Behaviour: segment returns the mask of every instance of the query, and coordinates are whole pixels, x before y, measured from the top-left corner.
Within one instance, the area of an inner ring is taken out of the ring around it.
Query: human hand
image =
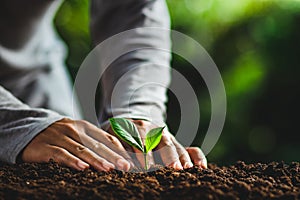
[[[161,140],[155,150],[158,150],[158,153],[164,165],[172,167],[176,169],[190,168],[194,165],[196,165],[203,168],[207,168],[207,161],[205,156],[199,147],[190,147],[184,148],[175,138],[171,133],[164,129]],[[131,120],[136,126],[140,134],[142,139],[144,139],[148,131],[157,127],[150,122],[143,120]],[[122,144],[128,149],[132,148],[132,149],[136,154],[135,155],[140,164],[144,167],[144,157],[138,149],[131,147],[126,144]],[[147,156],[149,161],[148,162],[150,166],[154,164],[153,152],[149,152]],[[114,134],[110,128],[109,132]]]
[[[77,121],[69,119],[63,119],[54,123],[39,134],[25,147],[21,155],[22,160],[25,162],[47,162],[51,159],[59,163],[79,170],[83,170],[92,166],[96,169],[102,171],[108,171],[115,168],[121,169],[126,171],[130,169],[130,157],[118,139],[110,134],[100,129],[86,121]]]

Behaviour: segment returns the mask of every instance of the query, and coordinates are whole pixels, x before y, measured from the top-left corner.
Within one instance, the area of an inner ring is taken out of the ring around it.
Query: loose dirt
[[[234,165],[227,167],[219,167],[210,163],[209,169],[200,169],[196,167],[184,170],[176,171],[171,168],[167,168],[159,167],[158,170],[146,173],[142,172],[126,172],[115,170],[108,172],[98,172],[92,169],[84,171],[76,171],[69,168],[60,166],[53,162],[40,164],[25,164],[11,165],[0,163],[0,199],[61,199],[65,200],[72,199],[158,199],[255,199],[300,199],[300,164],[295,162],[288,165],[282,162],[278,163],[274,162],[266,164],[257,163],[251,164],[246,164],[243,162],[238,162]]]

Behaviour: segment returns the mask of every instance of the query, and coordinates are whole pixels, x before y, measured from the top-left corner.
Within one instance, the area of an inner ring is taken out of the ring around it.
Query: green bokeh
[[[245,0],[241,1],[231,0],[187,0],[177,1],[167,0],[172,20],[172,28],[190,36],[199,42],[210,54],[218,66],[223,78],[226,89],[228,102],[226,123],[222,134],[216,146],[208,156],[209,160],[218,163],[230,163],[237,160],[256,161],[283,160],[288,161],[300,161],[300,138],[298,129],[300,88],[300,68],[299,64],[300,58],[300,1],[292,0],[281,1],[267,0]],[[70,0],[65,1],[58,13],[55,21],[58,31],[69,47],[70,51],[67,63],[73,79],[79,66],[91,48],[89,29],[89,16],[88,12],[89,2],[85,0]],[[200,76],[195,78],[193,68],[183,59],[174,55],[172,66],[186,76],[199,95],[201,114],[200,130],[194,144],[201,145],[210,117],[210,99],[204,83]],[[177,124],[176,113],[169,111],[168,120],[171,130],[176,130]],[[176,99],[170,94],[169,110],[176,110]]]

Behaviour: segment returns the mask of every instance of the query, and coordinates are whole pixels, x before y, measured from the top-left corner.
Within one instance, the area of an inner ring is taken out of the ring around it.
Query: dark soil
[[[254,164],[247,164],[238,161],[235,165],[227,167],[220,167],[211,164],[208,169],[203,170],[196,167],[186,170],[176,171],[170,168],[159,168],[158,170],[146,173],[142,172],[135,173],[131,172],[124,172],[115,170],[110,172],[98,172],[91,169],[79,172],[66,167],[62,167],[53,162],[41,164],[29,164],[9,165],[0,163],[0,199],[68,199],[170,199],[268,199],[300,199],[300,163],[294,163],[288,164],[274,162],[267,164],[256,163]]]

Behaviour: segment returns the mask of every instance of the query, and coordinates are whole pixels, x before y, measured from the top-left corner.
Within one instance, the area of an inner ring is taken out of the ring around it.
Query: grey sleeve
[[[166,91],[170,82],[170,63],[171,55],[170,50],[171,46],[170,37],[170,22],[168,9],[164,0],[116,0],[112,1],[100,0],[92,0],[91,5],[91,32],[94,45],[98,44],[110,37],[124,31],[131,30],[129,34],[119,41],[117,45],[112,45],[104,52],[111,53],[118,49],[125,49],[131,46],[137,46],[136,50],[122,55],[112,63],[102,76],[103,109],[100,117],[100,121],[104,122],[110,117],[121,117],[145,119],[157,123],[163,123],[165,119],[166,109],[165,104],[167,100]],[[105,60],[107,55],[99,55],[100,60]],[[139,48],[140,46],[148,48]]]
[[[15,163],[18,155],[29,142],[39,133],[53,123],[63,118],[63,116],[49,110],[43,109],[34,109],[24,104],[17,99],[10,93],[2,87],[0,85],[0,160],[11,163]]]

